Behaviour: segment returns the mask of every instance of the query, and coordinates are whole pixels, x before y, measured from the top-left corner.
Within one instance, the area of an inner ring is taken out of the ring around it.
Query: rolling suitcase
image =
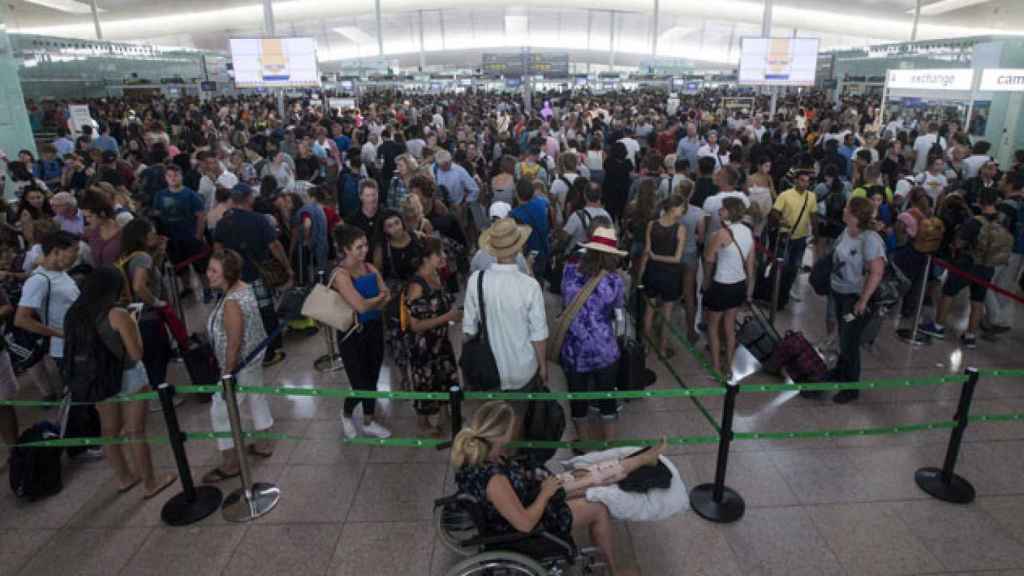
[[[209,342],[202,336],[198,334],[192,334],[188,341],[188,348],[182,355],[187,370],[192,384],[197,386],[204,385],[218,385],[221,378],[219,364]],[[208,401],[210,397],[205,395],[199,395],[203,401]]]
[[[778,333],[759,308],[755,305],[750,305],[751,314],[744,319],[736,321],[736,328],[737,340],[763,365],[770,359],[781,339]]]
[[[821,355],[810,343],[801,332],[789,331],[777,346],[764,368],[768,372],[779,373],[784,369],[791,379],[797,383],[803,383],[822,382],[826,376],[828,369],[824,359]]]

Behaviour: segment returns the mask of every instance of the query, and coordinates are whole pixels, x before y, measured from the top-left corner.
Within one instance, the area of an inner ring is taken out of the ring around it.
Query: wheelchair
[[[495,534],[488,531],[482,511],[483,504],[474,497],[461,493],[436,500],[434,504],[435,532],[447,548],[464,558],[447,572],[445,576],[561,576],[594,574],[594,569],[604,566],[595,547],[578,548],[570,535],[557,535],[541,529],[528,533],[515,533]]]

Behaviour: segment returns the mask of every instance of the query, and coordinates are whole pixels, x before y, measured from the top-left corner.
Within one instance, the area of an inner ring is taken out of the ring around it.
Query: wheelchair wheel
[[[532,559],[519,553],[504,551],[493,551],[483,553],[466,559],[459,563],[448,571],[446,576],[548,576],[549,572],[542,566]]]
[[[439,538],[448,549],[461,556],[470,556],[478,550],[474,547],[462,547],[462,542],[477,535],[477,530],[469,513],[464,508],[454,503],[441,506],[435,506],[434,513],[434,525]]]

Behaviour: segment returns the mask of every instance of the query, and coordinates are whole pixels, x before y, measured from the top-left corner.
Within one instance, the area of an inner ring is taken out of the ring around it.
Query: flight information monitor
[[[236,86],[242,88],[269,87],[320,87],[320,76],[318,71],[315,39],[306,37],[295,38],[269,38],[229,39]]]
[[[818,39],[810,38],[779,38],[743,37],[741,44],[741,53],[738,80],[739,84],[756,85],[814,86],[818,55]]]

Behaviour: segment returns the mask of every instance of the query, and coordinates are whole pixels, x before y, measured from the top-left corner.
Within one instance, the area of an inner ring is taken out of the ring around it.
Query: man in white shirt
[[[703,203],[702,210],[705,215],[705,238],[709,238],[721,227],[720,210],[724,199],[730,197],[739,198],[748,209],[751,204],[746,194],[735,190],[740,174],[731,166],[725,166],[714,175],[715,184],[719,188],[719,192],[707,198]]]
[[[928,156],[931,149],[937,142],[944,152],[947,147],[946,140],[938,135],[939,125],[932,121],[928,126],[928,132],[916,138],[913,145],[913,149],[915,153],[915,158],[913,170],[914,173],[919,173],[924,171],[928,165]]]
[[[463,323],[463,334],[468,338],[477,334],[480,328],[480,313],[478,289],[478,275],[483,274],[483,304],[486,309],[488,337],[500,378],[500,388],[504,391],[520,390],[538,378],[542,384],[548,381],[548,371],[545,352],[548,329],[543,296],[540,285],[535,279],[521,272],[516,265],[516,255],[520,253],[531,233],[530,226],[518,225],[513,218],[504,218],[491,225],[480,237],[480,246],[498,260],[486,270],[472,274],[467,282]]]
[[[640,145],[638,141],[633,138],[634,132],[633,127],[626,127],[624,130],[624,137],[619,140],[626,148],[628,158],[632,163],[635,168],[636,166],[636,159],[640,149]]]
[[[719,170],[723,165],[728,165],[729,161],[729,156],[728,152],[722,152],[718,143],[718,136],[717,131],[711,130],[707,136],[706,143],[697,150],[697,157],[712,157],[715,161],[715,171]]]
[[[948,185],[948,180],[944,174],[945,168],[945,161],[941,158],[935,158],[928,166],[928,170],[918,176],[917,180],[919,185],[925,189],[932,201],[934,206],[937,202],[938,198],[946,189]]]
[[[370,133],[368,140],[361,148],[360,156],[364,166],[372,166],[375,164],[377,157],[377,147],[380,141],[378,134]]]
[[[551,194],[556,198],[560,210],[564,206],[566,197],[572,184],[580,176],[577,172],[578,160],[578,155],[570,151],[561,153],[558,157],[558,163],[560,174],[552,183],[550,189]]]
[[[753,118],[750,128],[756,138],[756,142],[760,143],[767,129],[762,125],[762,119],[760,114],[755,114]]]
[[[410,129],[405,144],[408,151],[410,153],[418,160],[422,159],[422,153],[423,149],[427,144],[420,134]]]
[[[214,206],[217,186],[231,191],[239,182],[237,176],[227,170],[214,154],[206,152],[200,155],[202,177],[197,191],[204,200],[205,206],[208,212]]]
[[[972,154],[960,162],[963,169],[963,178],[966,179],[977,177],[980,168],[987,162],[991,161],[992,157],[988,153],[991,147],[990,142],[983,140],[979,140],[972,146]]]
[[[688,161],[690,170],[696,170],[697,166],[698,152],[703,145],[703,142],[697,133],[697,128],[695,122],[688,122],[686,125],[686,135],[678,142],[676,150],[677,158],[684,158]]]

